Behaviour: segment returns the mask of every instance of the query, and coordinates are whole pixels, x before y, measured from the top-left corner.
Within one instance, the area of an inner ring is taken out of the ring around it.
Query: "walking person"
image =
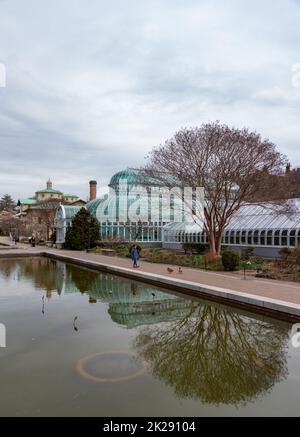
[[[11,231],[9,235],[10,243],[10,247],[14,246],[13,245],[13,241],[14,243],[13,239],[13,235]]]
[[[36,240],[34,235],[32,235],[31,240],[31,246],[34,247],[36,246]]]
[[[134,245],[131,249],[131,256],[133,263],[133,268],[137,268],[139,267],[138,263],[139,259],[139,254],[138,249],[136,245]]]

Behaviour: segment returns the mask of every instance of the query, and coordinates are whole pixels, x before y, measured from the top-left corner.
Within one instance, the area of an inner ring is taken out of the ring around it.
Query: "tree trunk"
[[[220,256],[221,252],[221,248],[223,233],[223,231],[219,231],[217,232],[214,230],[207,229],[206,231],[208,236],[209,247],[211,255],[214,257],[216,257]]]
[[[215,235],[213,231],[209,231],[208,229],[208,236],[209,246],[210,252],[213,257],[215,257],[219,254],[217,253],[216,240]]]

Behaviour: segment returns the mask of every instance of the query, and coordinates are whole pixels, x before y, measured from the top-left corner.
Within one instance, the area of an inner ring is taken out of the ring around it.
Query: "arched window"
[[[287,239],[288,234],[288,230],[283,230],[281,234],[281,246],[287,246],[288,244],[288,237]]]
[[[225,244],[228,244],[229,242],[229,231],[226,231],[225,234]]]
[[[179,239],[181,243],[184,243],[184,233],[185,232],[181,231],[179,233]]]
[[[230,240],[229,238],[230,244],[235,244],[235,231],[230,231]]]
[[[236,234],[236,244],[241,244],[241,240],[240,235],[241,235],[241,231],[237,231]]]
[[[248,232],[247,239],[247,243],[248,245],[252,245],[253,244],[252,242],[253,230],[249,230]]]
[[[242,231],[241,238],[241,242],[242,244],[246,244],[246,231]]]
[[[267,233],[267,245],[269,245],[269,246],[273,245],[273,230],[268,230]]]
[[[297,241],[296,242],[297,246],[300,246],[300,228],[297,233]]]
[[[295,247],[296,243],[296,230],[294,229],[290,231],[290,240],[289,245],[293,247]]]
[[[264,230],[262,230],[260,234],[260,245],[266,245],[266,241],[264,240],[266,240],[265,235],[266,237],[266,231]]]
[[[258,245],[259,243],[259,231],[257,230],[255,230],[253,236],[253,243],[254,245]]]
[[[280,230],[276,230],[274,234],[274,244],[275,246],[279,246],[280,244]]]

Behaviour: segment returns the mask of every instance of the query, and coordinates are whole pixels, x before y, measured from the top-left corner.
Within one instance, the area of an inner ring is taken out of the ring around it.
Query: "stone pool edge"
[[[54,253],[52,252],[42,251],[34,255],[55,259],[80,266],[107,273],[146,283],[177,292],[197,297],[201,297],[211,301],[218,302],[240,308],[246,309],[258,313],[271,316],[289,321],[300,321],[300,305],[289,302],[250,294],[229,289],[212,286],[180,279],[171,278],[161,275],[155,275],[151,273],[134,270],[128,268],[109,265],[90,260],[86,260],[72,256]],[[33,254],[25,254],[29,257]]]

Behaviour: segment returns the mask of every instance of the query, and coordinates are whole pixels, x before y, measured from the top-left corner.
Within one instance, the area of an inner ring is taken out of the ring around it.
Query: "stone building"
[[[46,184],[45,188],[36,191],[34,196],[27,198],[19,199],[18,204],[19,210],[17,215],[22,221],[22,229],[26,230],[24,237],[33,234],[39,239],[48,240],[54,232],[55,212],[59,204],[77,206],[83,206],[87,203],[78,196],[74,194],[66,194],[59,190],[53,188],[52,181],[49,179]]]
[[[84,205],[86,202],[81,199],[77,195],[73,194],[66,194],[59,190],[54,189],[52,181],[49,179],[46,184],[46,188],[36,191],[33,197],[19,199],[18,204],[20,211],[18,211],[22,214],[33,208],[35,208],[40,204],[44,202],[52,201],[56,201],[65,204],[71,204],[73,205],[80,204]]]

